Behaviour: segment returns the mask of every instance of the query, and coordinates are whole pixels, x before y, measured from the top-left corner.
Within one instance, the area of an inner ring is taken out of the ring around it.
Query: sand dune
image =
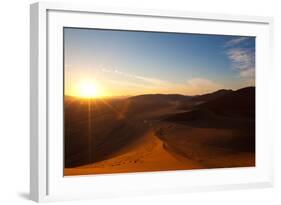
[[[95,163],[73,168],[65,168],[65,175],[91,174],[108,173],[121,173],[132,172],[151,171],[174,170],[194,169],[203,168],[198,162],[194,161],[175,153],[166,150],[163,142],[159,138],[155,136],[153,131],[149,130],[143,137],[139,139],[134,143],[116,153],[116,156],[109,159]]]
[[[177,95],[145,95],[122,99],[104,99],[91,101],[91,121],[89,125],[89,108],[88,101],[84,101],[67,98],[65,106],[65,162],[64,175],[104,174],[153,171],[183,170],[198,169],[255,166],[255,90],[253,86],[235,91],[223,90],[208,94],[194,97]]]
[[[175,123],[168,123],[164,124],[162,123],[157,129],[156,135],[165,142],[166,149],[181,156],[192,160],[198,163],[201,167],[208,168],[237,167],[255,166],[255,154],[252,149],[253,142],[248,139],[251,135],[251,131],[239,130],[227,127],[226,128],[206,127],[203,126],[197,127]]]

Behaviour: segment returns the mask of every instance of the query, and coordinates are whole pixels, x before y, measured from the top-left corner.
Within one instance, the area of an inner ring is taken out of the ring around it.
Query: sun
[[[86,98],[96,98],[100,96],[101,96],[101,91],[98,86],[94,82],[90,81],[82,81],[79,85],[78,93],[79,97]]]

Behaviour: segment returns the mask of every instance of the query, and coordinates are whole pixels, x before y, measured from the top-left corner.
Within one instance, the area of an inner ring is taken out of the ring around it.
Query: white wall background
[[[35,2],[28,0],[7,0],[1,1],[0,12],[0,93],[0,204],[31,204],[32,202],[28,200],[29,184],[29,4]],[[275,68],[268,68],[272,74],[272,78],[275,84],[275,90],[273,90],[272,105],[275,111],[274,131],[275,135],[275,164],[276,182],[274,188],[197,193],[189,193],[185,194],[121,198],[113,199],[77,202],[66,202],[70,204],[124,204],[206,204],[227,205],[238,204],[281,204],[281,172],[280,159],[281,153],[280,149],[281,141],[281,108],[281,77],[280,60],[281,46],[280,42],[281,30],[281,7],[278,0],[261,0],[257,1],[245,0],[213,0],[209,1],[197,0],[117,0],[93,0],[97,5],[115,7],[142,8],[195,11],[268,16],[273,16],[275,21],[275,45],[274,49],[275,55]]]

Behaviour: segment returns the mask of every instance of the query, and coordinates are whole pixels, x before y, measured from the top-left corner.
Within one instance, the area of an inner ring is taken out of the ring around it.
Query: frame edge
[[[39,183],[38,154],[38,113],[38,55],[38,39],[39,35],[38,33],[39,23],[38,19],[39,15],[39,4],[35,3],[30,5],[30,195],[30,199],[34,201],[39,201]]]
[[[48,194],[47,171],[47,148],[46,115],[47,111],[46,80],[47,73],[46,70],[46,44],[47,38],[46,27],[47,23],[46,18],[47,14],[47,10],[43,3],[38,2],[30,5],[30,194],[29,199],[37,202],[42,201]]]
[[[42,126],[46,120],[46,115],[47,105],[41,103],[46,101],[46,90],[42,91],[43,87],[42,84],[46,83],[46,45],[47,37],[46,28],[47,22],[46,20],[47,10],[57,10],[70,11],[77,6],[76,11],[93,10],[92,12],[98,12],[99,8],[105,13],[111,13],[113,9],[108,8],[92,7],[86,9],[86,5],[82,6],[62,4],[47,2],[39,2],[30,5],[30,199],[37,202],[46,201],[48,195],[47,168],[48,170],[46,159],[46,142],[47,138],[46,134],[42,137],[42,132],[46,131],[46,124]],[[152,16],[161,16],[165,17],[163,13],[167,12],[169,14],[166,17],[173,17],[175,12],[179,12],[183,18],[192,18],[196,15],[203,19],[215,19],[216,14],[220,16],[218,19],[234,19],[234,21],[243,21],[244,18],[250,18],[250,22],[257,22],[269,24],[271,41],[273,41],[274,18],[270,17],[248,16],[210,13],[206,13],[182,11],[165,11],[145,10],[141,9],[135,10],[131,8],[129,13],[126,8],[124,10],[116,8],[117,14],[134,15],[140,15],[147,16],[150,12]],[[274,187],[274,172],[272,172],[269,181],[262,183],[260,187]],[[275,61],[271,57],[271,65]],[[43,82],[41,78],[45,76],[45,80]],[[271,52],[273,52],[273,48],[271,44]],[[44,97],[42,100],[42,94]],[[42,121],[43,117],[45,121]]]

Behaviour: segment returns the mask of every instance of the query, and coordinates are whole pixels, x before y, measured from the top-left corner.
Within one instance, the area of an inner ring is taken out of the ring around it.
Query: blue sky
[[[211,35],[189,34],[131,31],[123,31],[91,29],[65,28],[64,33],[65,61],[65,91],[67,95],[74,95],[78,83],[86,79],[94,82],[101,89],[104,96],[136,95],[140,94],[157,93],[178,93],[188,95],[193,95],[211,92],[221,88],[232,89],[238,89],[245,86],[254,85],[255,69],[255,37]]]

